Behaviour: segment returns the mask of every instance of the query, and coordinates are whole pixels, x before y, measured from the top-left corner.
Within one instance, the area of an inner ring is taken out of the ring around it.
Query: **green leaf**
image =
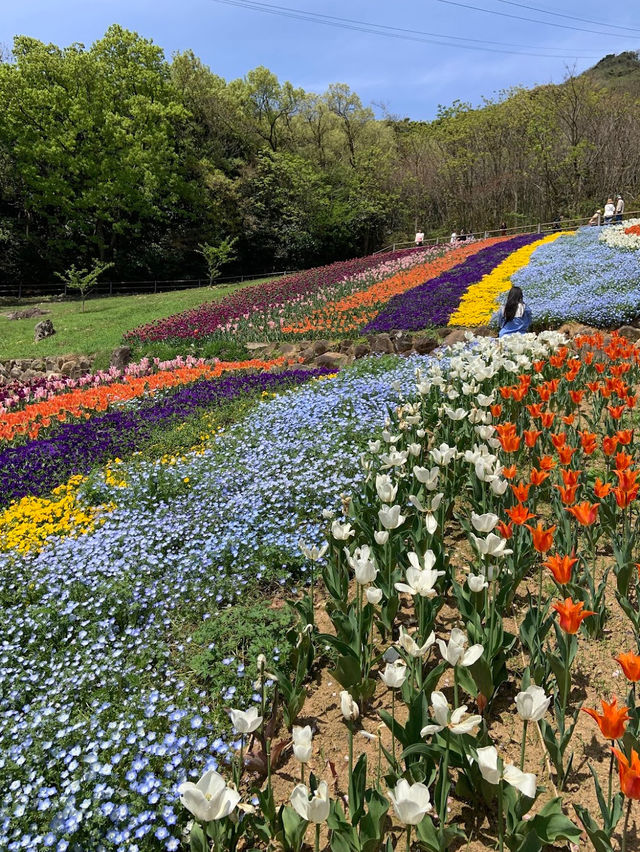
[[[190,834],[190,852],[209,852],[209,843],[205,833],[202,827],[199,823],[194,822]]]
[[[574,809],[584,828],[596,852],[614,852],[609,835],[602,829],[596,823],[589,812],[585,807],[574,804]]]
[[[552,843],[559,839],[579,843],[581,831],[562,811],[561,797],[556,797],[545,805],[539,813],[533,817],[530,824],[540,839],[545,843]]]

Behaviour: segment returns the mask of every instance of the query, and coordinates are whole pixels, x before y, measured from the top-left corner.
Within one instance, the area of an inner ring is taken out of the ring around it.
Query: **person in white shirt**
[[[419,247],[423,245],[424,239],[424,232],[420,231],[418,231],[415,235],[415,241],[416,247]]]
[[[611,224],[611,223],[615,214],[615,206],[612,198],[608,198],[604,208],[604,225]]]
[[[450,243],[453,244],[454,244],[457,242],[458,238],[457,232],[453,231],[450,238]]]
[[[624,211],[624,201],[621,195],[618,195],[617,197],[615,209],[615,223],[622,223],[622,218]]]

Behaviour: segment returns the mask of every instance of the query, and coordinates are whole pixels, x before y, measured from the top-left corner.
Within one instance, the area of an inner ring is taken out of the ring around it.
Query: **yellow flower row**
[[[7,551],[13,549],[20,553],[40,550],[51,536],[63,537],[80,535],[92,530],[104,521],[101,515],[114,507],[108,506],[85,508],[78,503],[77,497],[79,488],[85,478],[75,474],[64,484],[54,490],[50,498],[34,497],[25,497],[9,506],[0,513],[0,551]]]
[[[552,242],[562,235],[573,233],[571,230],[548,235],[540,240],[516,250],[493,270],[476,283],[470,286],[462,298],[458,309],[453,313],[448,322],[448,326],[475,326],[487,324],[498,307],[498,296],[510,288],[512,275],[528,264],[534,252],[541,246]]]

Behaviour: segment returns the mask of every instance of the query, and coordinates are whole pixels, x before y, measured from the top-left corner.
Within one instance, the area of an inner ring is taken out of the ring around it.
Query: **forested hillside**
[[[411,237],[417,224],[430,233],[496,226],[504,218],[510,225],[554,217],[590,214],[610,193],[623,192],[630,206],[640,195],[640,102],[637,96],[638,56],[607,57],[589,73],[530,91],[515,89],[477,109],[456,100],[429,123],[389,117],[380,121],[344,83],[333,84],[322,94],[305,92],[261,67],[227,83],[189,51],[167,60],[159,46],[116,25],[89,49],[77,44],[62,48],[20,36],[0,66],[0,281],[49,280],[72,263],[86,264],[97,258],[114,263],[113,277],[169,277],[206,274],[198,246],[237,236],[235,267],[243,271],[310,266],[369,252],[395,238]]]

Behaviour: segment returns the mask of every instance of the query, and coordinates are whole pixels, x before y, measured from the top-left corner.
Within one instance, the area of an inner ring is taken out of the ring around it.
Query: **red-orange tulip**
[[[506,523],[502,521],[499,521],[496,526],[496,527],[502,538],[507,540],[511,538],[513,534],[513,523]]]
[[[592,504],[587,501],[583,501],[583,502],[570,507],[565,507],[565,510],[573,515],[580,524],[584,526],[590,526],[594,524],[598,517],[599,503]]]
[[[549,476],[548,472],[534,468],[531,469],[530,479],[531,485],[538,486],[542,484]]]
[[[620,654],[614,658],[621,666],[627,679],[633,682],[636,682],[640,681],[640,656],[629,652],[628,653]]]
[[[530,429],[532,430],[524,430],[523,434],[525,441],[526,446],[531,448],[535,446],[538,438],[543,432],[540,430]]]
[[[535,404],[530,404],[526,405],[526,409],[527,409],[532,419],[536,419],[540,417],[542,413],[542,408],[540,402]]]
[[[506,514],[508,515],[512,522],[519,526],[523,525],[526,521],[535,517],[535,515],[530,512],[528,508],[521,504],[506,510]]]
[[[512,465],[507,467],[503,467],[501,473],[504,478],[508,479],[512,479],[516,475],[517,471],[516,465]]]
[[[516,485],[511,485],[512,490],[516,498],[520,502],[525,502],[528,498],[530,484],[526,484],[521,482]]]
[[[594,492],[595,496],[602,499],[607,496],[611,491],[612,487],[612,483],[605,483],[599,478],[597,478],[594,485]]]
[[[566,442],[566,437],[567,437],[565,432],[561,432],[557,433],[551,433],[550,436],[553,444],[556,449],[564,446]]]
[[[553,536],[557,526],[554,525],[546,529],[543,528],[540,520],[535,528],[534,528],[527,524],[526,525],[532,534],[533,544],[536,551],[540,553],[545,553],[549,551],[553,545]]]
[[[603,735],[606,739],[615,740],[619,739],[623,736],[625,729],[625,722],[632,717],[627,714],[628,707],[624,706],[617,709],[617,697],[614,696],[613,700],[608,704],[603,698],[601,701],[603,713],[599,715],[595,710],[588,708],[582,708],[584,712],[591,716],[597,723]]]
[[[556,581],[562,585],[569,583],[571,579],[573,566],[578,562],[577,558],[566,556],[556,555],[547,557],[543,564],[550,569]]]
[[[558,449],[558,454],[561,465],[568,465],[571,461],[573,455],[577,449],[569,446],[565,446]]]
[[[625,755],[615,748],[612,750],[617,759],[619,772],[620,786],[624,795],[631,799],[640,799],[640,758],[634,749],[631,750],[631,758],[629,761]]]
[[[605,436],[602,443],[603,447],[603,452],[608,456],[612,455],[616,451],[618,442],[618,438],[614,435],[615,436]]]
[[[577,490],[577,486],[573,485],[564,487],[563,486],[555,485],[554,487],[559,491],[563,504],[567,505],[571,505],[575,502]]]
[[[580,471],[576,470],[562,470],[561,474],[564,485],[568,487],[571,486],[575,486],[579,483]]]
[[[566,598],[563,602],[555,602],[552,607],[558,613],[560,626],[566,632],[570,634],[576,634],[579,630],[581,624],[584,619],[589,616],[596,613],[593,611],[583,611],[584,602],[580,601],[575,604],[570,598]]]
[[[556,461],[550,456],[546,455],[541,457],[539,462],[539,466],[541,470],[549,471],[556,467]]]
[[[613,406],[610,405],[606,408],[614,419],[619,419],[622,415],[625,409],[625,405]]]
[[[624,452],[618,452],[616,455],[616,459],[615,464],[616,470],[620,471],[625,470],[631,466],[633,462],[633,458],[628,454]]]
[[[545,411],[540,415],[541,425],[546,429],[551,428],[554,418],[555,420],[555,413],[550,411]]]
[[[619,430],[616,434],[618,441],[621,445],[629,445],[633,438],[633,430],[629,429],[624,430]]]

